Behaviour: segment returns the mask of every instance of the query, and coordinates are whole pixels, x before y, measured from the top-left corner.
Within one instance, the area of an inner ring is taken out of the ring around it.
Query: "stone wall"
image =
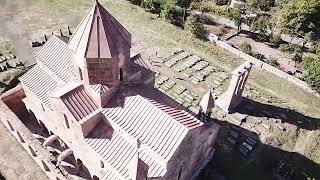
[[[61,172],[60,169],[50,162],[56,160],[41,144],[32,134],[25,126],[12,110],[9,108],[21,101],[20,98],[24,96],[24,93],[20,85],[19,86],[7,92],[1,96],[0,105],[0,119],[4,126],[9,129],[12,134],[22,146],[42,169],[50,179],[55,180],[59,179],[61,180],[65,180],[67,179],[66,175]],[[25,108],[19,105],[14,107],[14,111],[18,112],[24,110],[18,108]]]
[[[194,179],[198,175],[200,171],[208,161],[209,158],[212,158],[212,154],[215,152],[214,146],[219,129],[219,125],[213,123],[209,123],[200,127],[190,130],[172,157],[169,161],[167,165],[167,173],[160,179],[167,180],[172,179],[187,180]]]
[[[264,62],[245,53],[235,48],[223,41],[219,40],[218,36],[214,34],[210,33],[207,35],[207,39],[212,42],[217,43],[215,44],[238,56],[242,58],[247,61],[249,61],[256,65],[256,67],[260,68],[276,75],[277,76],[290,82],[306,91],[315,95],[319,98],[320,96],[315,90],[311,89],[309,85],[305,82],[297,78],[282,71],[277,68],[270,65]]]

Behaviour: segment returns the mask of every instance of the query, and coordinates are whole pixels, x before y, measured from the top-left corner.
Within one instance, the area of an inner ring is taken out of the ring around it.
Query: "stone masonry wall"
[[[200,127],[190,130],[189,131],[184,139],[172,157],[169,161],[167,165],[167,172],[164,177],[161,178],[161,180],[172,180],[176,179],[183,180],[189,180],[193,178],[198,175],[199,171],[207,161],[211,156],[214,151],[214,146],[219,129],[219,125],[213,123],[209,123]]]
[[[23,111],[19,108],[24,108],[23,103],[20,106],[19,104],[21,100],[20,98],[24,96],[24,93],[21,86],[17,86],[17,87],[7,92],[1,96],[0,105],[0,119],[4,126],[9,129],[12,134],[22,146],[42,169],[50,179],[55,180],[59,179],[62,180],[67,180],[66,175],[61,172],[55,165],[50,162],[54,160],[54,158],[41,144],[32,134],[25,126],[12,110],[8,107],[12,107],[15,112]],[[12,106],[16,104],[18,106]]]

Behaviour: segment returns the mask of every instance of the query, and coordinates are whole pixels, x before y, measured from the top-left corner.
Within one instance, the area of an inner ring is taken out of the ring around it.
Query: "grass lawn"
[[[127,28],[132,35],[134,40],[138,40],[143,42],[145,47],[157,47],[166,52],[170,52],[175,48],[180,47],[207,59],[211,61],[212,63],[221,67],[228,71],[230,71],[235,68],[243,62],[241,59],[210,43],[195,38],[189,33],[169,23],[162,20],[155,15],[144,11],[142,8],[131,4],[123,0],[99,0],[108,10],[112,14]],[[251,75],[249,81],[261,89],[283,99],[300,111],[300,112],[313,117],[320,117],[320,99],[310,94],[282,79],[272,74],[261,70],[255,69]],[[91,5],[91,2],[86,0],[71,0],[67,1],[59,0],[42,0],[38,2],[40,4],[38,11],[48,11],[47,18],[60,17],[52,23],[61,24],[69,24],[73,26],[77,25],[82,17],[86,14]],[[39,28],[42,26],[39,22]],[[34,21],[33,17],[32,19],[28,19]]]

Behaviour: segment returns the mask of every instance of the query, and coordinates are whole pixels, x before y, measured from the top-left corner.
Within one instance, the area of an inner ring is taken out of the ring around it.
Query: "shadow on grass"
[[[231,137],[230,133],[232,130],[232,125],[224,121],[212,120],[221,125],[221,127],[218,134],[216,148],[216,154],[199,176],[198,180],[242,180],[277,180],[275,171],[278,169],[281,162],[284,162],[288,168],[287,170],[290,177],[288,180],[307,180],[309,176],[311,178],[319,179],[320,166],[316,163],[300,154],[295,152],[288,152],[272,146],[264,144],[260,141],[258,136],[255,133],[240,127],[238,132],[239,136],[237,139],[236,144],[232,145],[227,139],[227,137]],[[241,154],[239,149],[241,145],[249,136],[257,141],[257,145],[253,146],[253,150],[245,157]],[[283,167],[279,172],[286,172]]]
[[[235,111],[242,114],[247,114],[256,117],[262,117],[279,119],[280,120],[297,126],[297,127],[309,130],[316,130],[320,129],[320,119],[318,118],[306,116],[304,114],[300,113],[293,109],[285,108],[268,104],[266,104],[259,102],[246,98],[245,97],[243,102],[244,106],[239,105],[243,108],[240,108]],[[256,108],[255,109],[251,111],[244,107],[249,104]]]

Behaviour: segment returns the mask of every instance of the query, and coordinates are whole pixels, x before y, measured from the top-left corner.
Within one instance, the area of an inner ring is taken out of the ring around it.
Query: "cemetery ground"
[[[292,154],[296,159],[296,163],[305,168],[311,170],[310,174],[316,176],[319,168],[320,158],[320,129],[320,102],[319,98],[302,90],[272,74],[254,68],[249,77],[245,92],[246,102],[253,105],[253,109],[238,112],[246,114],[246,121],[241,126],[241,134],[252,135],[258,142],[255,149],[244,159],[240,158],[239,145],[233,145],[228,141],[230,125],[234,117],[225,115],[218,109],[212,114],[222,126],[217,145],[217,164],[210,164],[206,168],[210,172],[212,166],[216,166],[218,171],[223,174],[229,179],[238,179],[242,177],[249,177],[246,179],[256,179],[264,175],[267,179],[271,177],[275,162],[284,159],[283,154]],[[220,95],[226,90],[231,76],[230,72],[245,61],[234,56],[211,43],[194,38],[191,34],[164,21],[138,7],[123,0],[99,0],[128,30],[132,35],[133,39],[132,52],[141,53],[144,60],[148,62],[157,73],[156,84],[159,90],[164,92],[187,107],[194,107],[204,93],[213,88],[216,95]],[[58,36],[60,27],[65,35],[67,33],[66,29],[68,25],[74,29],[93,2],[86,0],[54,0],[50,1],[46,0],[33,1],[29,0],[6,0],[7,5],[14,5],[10,14],[13,27],[25,28],[30,40],[44,41],[43,34],[49,35],[53,30]],[[238,142],[243,142],[240,136]],[[267,156],[271,161],[265,161]]]

